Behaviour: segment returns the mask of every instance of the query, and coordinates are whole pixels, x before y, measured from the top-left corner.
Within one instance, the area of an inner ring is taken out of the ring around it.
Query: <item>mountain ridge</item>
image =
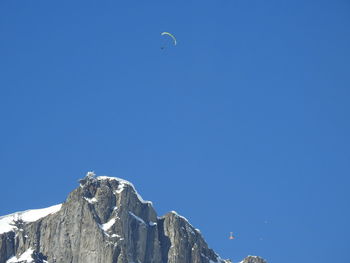
[[[0,263],[142,263],[228,263],[232,261],[223,259],[208,246],[201,233],[190,224],[186,218],[173,211],[159,217],[153,207],[152,202],[143,200],[136,190],[132,183],[120,178],[103,176],[95,177],[95,173],[89,172],[85,178],[79,180],[80,185],[70,193],[64,203],[44,209],[29,210],[0,217]],[[264,263],[260,257],[247,257],[242,263]]]

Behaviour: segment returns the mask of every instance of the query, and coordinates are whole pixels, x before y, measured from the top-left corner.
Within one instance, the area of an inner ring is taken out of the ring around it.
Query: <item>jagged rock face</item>
[[[162,262],[176,263],[179,262],[191,262],[195,263],[208,262],[216,262],[217,256],[213,250],[209,249],[198,230],[194,229],[188,222],[186,219],[180,216],[174,212],[170,212],[160,219],[159,222],[161,226],[161,231],[165,231],[163,235],[168,241],[164,243],[171,244],[170,248],[165,249],[167,252]]]
[[[263,258],[255,256],[248,256],[248,257],[244,259],[241,263],[267,263]]]
[[[72,192],[61,206],[56,206],[38,219],[30,220],[22,220],[21,215],[25,218],[32,212],[15,215],[13,221],[9,224],[11,228],[0,231],[0,263],[46,263],[148,263],[222,263],[229,262],[219,258],[217,254],[209,248],[200,233],[189,224],[186,219],[172,212],[158,218],[151,202],[145,201],[138,195],[132,184],[121,179],[105,177],[96,178],[89,176],[80,181],[80,186]],[[0,218],[0,223],[9,221],[10,216]],[[258,261],[247,261],[243,263],[266,263]]]

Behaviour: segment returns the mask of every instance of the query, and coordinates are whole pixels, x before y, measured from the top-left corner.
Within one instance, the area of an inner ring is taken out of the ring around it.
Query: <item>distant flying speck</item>
[[[232,240],[236,237],[233,236],[233,232],[230,232],[230,234],[229,239]]]

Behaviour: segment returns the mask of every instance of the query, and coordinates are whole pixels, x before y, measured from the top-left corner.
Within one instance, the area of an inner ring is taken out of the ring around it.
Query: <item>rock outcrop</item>
[[[263,258],[256,256],[249,256],[247,257],[242,261],[239,263],[267,263]]]
[[[0,263],[121,263],[226,263],[231,261],[221,259],[213,250],[209,248],[202,236],[186,219],[175,212],[171,212],[158,218],[151,202],[143,200],[138,194],[132,184],[122,179],[109,177],[95,177],[91,172],[86,177],[80,181],[80,186],[71,193],[63,204],[44,209],[25,211],[6,216],[0,218]],[[242,263],[264,263],[266,262],[248,258]]]

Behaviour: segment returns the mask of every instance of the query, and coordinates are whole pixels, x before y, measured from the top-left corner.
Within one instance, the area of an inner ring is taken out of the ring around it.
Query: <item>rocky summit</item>
[[[239,263],[267,263],[263,258],[256,256],[249,256],[247,257],[242,261]]]
[[[0,217],[0,263],[227,263],[232,261],[222,259],[208,246],[200,232],[193,227],[186,219],[175,212],[170,212],[159,218],[150,201],[143,200],[130,182],[118,178],[108,177],[96,177],[90,172],[85,178],[80,180],[80,186],[71,192],[64,203],[43,209],[30,210]],[[249,256],[241,263],[266,263],[262,258]]]

